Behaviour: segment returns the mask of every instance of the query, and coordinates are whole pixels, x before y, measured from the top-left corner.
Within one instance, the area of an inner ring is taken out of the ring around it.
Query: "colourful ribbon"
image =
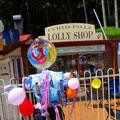
[[[57,104],[56,105],[56,106],[51,103],[50,102],[49,107],[54,107],[56,115],[56,120],[61,120],[58,109],[57,107],[61,105]]]

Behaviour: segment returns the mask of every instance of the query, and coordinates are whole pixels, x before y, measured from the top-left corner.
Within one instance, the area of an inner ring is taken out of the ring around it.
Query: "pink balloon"
[[[11,90],[8,94],[8,101],[13,105],[18,105],[22,103],[24,101],[25,97],[25,93],[24,89],[19,87],[20,88],[15,88]]]
[[[79,86],[79,80],[76,78],[71,78],[68,82],[68,84],[69,88],[73,89],[77,89]]]

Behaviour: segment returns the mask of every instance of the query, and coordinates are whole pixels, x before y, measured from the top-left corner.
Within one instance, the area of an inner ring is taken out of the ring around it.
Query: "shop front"
[[[90,45],[86,46],[78,46],[64,47],[60,47],[56,48],[56,52],[57,50],[58,56],[56,62],[52,67],[52,69],[56,71],[73,72],[79,72],[80,77],[83,77],[83,74],[85,70],[87,70],[91,71],[92,75],[94,75],[94,74],[97,69],[101,69],[104,70],[104,59],[105,45],[93,45],[89,46]]]
[[[45,36],[38,36],[51,42],[55,45],[57,54],[57,59],[55,63],[49,68],[50,70],[68,72],[78,72],[80,77],[83,77],[84,73],[85,69],[86,70],[90,71],[93,76],[95,75],[95,71],[99,69],[101,69],[105,73],[108,68],[114,68],[115,72],[119,71],[118,70],[117,51],[117,47],[118,43],[120,40],[103,40],[103,38],[102,33],[96,33],[95,30],[95,26],[90,24],[74,23],[68,23],[70,24],[66,24],[56,25],[45,28]]]

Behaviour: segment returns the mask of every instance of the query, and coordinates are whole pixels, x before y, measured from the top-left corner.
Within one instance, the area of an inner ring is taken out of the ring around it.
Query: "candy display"
[[[28,50],[28,58],[30,62],[34,67],[42,69],[48,68],[55,62],[57,54],[56,53],[55,47],[54,46],[51,42],[44,40],[40,38],[36,38],[38,39],[35,39],[33,43],[31,45]]]
[[[64,79],[64,73],[62,72],[58,72],[46,70],[43,70],[42,73],[30,75],[30,76],[24,78],[23,81],[24,86],[26,90],[28,90],[32,89],[38,102],[35,106],[35,108],[40,109],[42,116],[46,116],[45,117],[49,114],[50,114],[48,110],[47,112],[47,107],[48,105],[50,109],[51,108],[53,107],[53,111],[57,106],[58,102],[62,102],[62,98],[64,94],[64,87],[67,86],[68,81],[65,77]],[[75,95],[75,92],[74,93]]]
[[[43,119],[45,117],[56,118],[56,120],[63,120],[64,116],[64,115],[61,117],[58,112],[56,112],[57,107],[58,109],[58,111],[62,111],[61,107],[60,106],[63,100],[64,95],[69,98],[75,99],[74,100],[75,102],[77,94],[78,93],[77,89],[79,86],[79,80],[76,78],[71,78],[70,80],[66,79],[64,73],[62,72],[46,70],[43,70],[42,73],[29,75],[28,77],[23,77],[22,82],[23,85],[22,88],[17,87],[11,90],[10,89],[9,100],[12,105],[19,105],[19,111],[24,117],[29,116],[34,113],[34,109],[39,110],[40,114],[40,115]],[[23,92],[27,90],[33,90],[34,94],[35,95],[37,104],[33,105],[32,103],[33,101],[28,100],[30,99],[25,98],[25,92]],[[55,114],[53,117],[52,114],[54,112],[55,109]],[[71,87],[74,89],[69,88],[69,86]],[[71,74],[67,74],[65,75],[69,75]],[[74,107],[73,105],[72,109]],[[50,108],[51,112],[49,110]],[[67,103],[67,98],[66,101]],[[69,85],[68,84],[69,81]]]
[[[43,69],[41,73],[37,74],[29,75],[28,77],[24,77],[22,80],[22,86],[24,88],[15,88],[20,90],[17,91],[18,94],[17,95],[15,90],[14,92],[11,91],[13,90],[9,91],[13,93],[11,94],[9,96],[9,100],[11,104],[16,105],[14,104],[19,105],[19,109],[20,113],[24,116],[28,116],[32,114],[34,110],[34,108],[39,110],[42,117],[46,117],[51,116],[54,110],[56,115],[55,115],[51,117],[53,120],[53,117],[57,119],[55,120],[63,120],[64,116],[63,114],[63,117],[59,116],[59,113],[55,111],[58,108],[62,110],[60,106],[61,102],[62,103],[64,95],[66,96],[66,100],[67,102],[67,97],[75,99],[77,94],[77,89],[79,86],[79,81],[77,78],[73,78],[73,77],[72,73],[68,72],[64,74],[61,70],[61,72],[56,71],[58,72],[47,70],[45,69],[49,68],[55,61],[57,56],[56,51],[54,46],[51,42],[44,40],[40,38],[38,38],[34,40],[34,41],[30,46],[28,49],[28,53],[27,53],[30,63],[35,67],[41,69]],[[35,105],[33,105],[31,101],[28,100],[25,96],[24,90],[33,90],[34,94],[35,95],[37,104]],[[51,109],[51,113],[49,110],[47,109]]]

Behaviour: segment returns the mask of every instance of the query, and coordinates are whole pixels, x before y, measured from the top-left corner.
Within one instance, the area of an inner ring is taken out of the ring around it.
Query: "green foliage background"
[[[120,28],[118,29],[117,29],[113,26],[111,27],[103,27],[104,30],[106,34],[108,39],[120,39]],[[101,28],[97,28],[99,29],[96,29],[96,32],[102,32]]]
[[[12,16],[15,15],[22,15],[24,23],[24,34],[28,34],[29,33],[33,35],[33,39],[34,38],[38,37],[38,35],[44,35],[44,28],[49,26],[66,23],[71,23],[69,22],[76,23],[85,23],[85,14],[83,2],[82,0],[0,0],[0,18],[4,23],[5,28],[15,29],[14,28],[13,20]],[[102,9],[101,0],[83,0],[85,1],[87,16],[88,20],[88,24],[94,24],[96,28],[99,28],[99,25],[97,20],[93,11],[94,8],[100,20],[102,25],[103,25]],[[107,0],[104,0],[106,12],[107,26],[115,26],[114,6],[114,0],[109,0],[109,4],[110,10],[108,13],[108,4]],[[105,28],[105,32],[106,31],[108,35],[113,34],[108,38],[118,38],[119,32],[114,29],[114,27],[109,27],[111,28]],[[120,0],[118,0],[118,13],[120,13],[120,9],[119,4],[120,6]],[[98,29],[97,31],[102,31]],[[110,15],[107,14],[110,12]],[[118,14],[119,19],[120,21],[120,18]]]

